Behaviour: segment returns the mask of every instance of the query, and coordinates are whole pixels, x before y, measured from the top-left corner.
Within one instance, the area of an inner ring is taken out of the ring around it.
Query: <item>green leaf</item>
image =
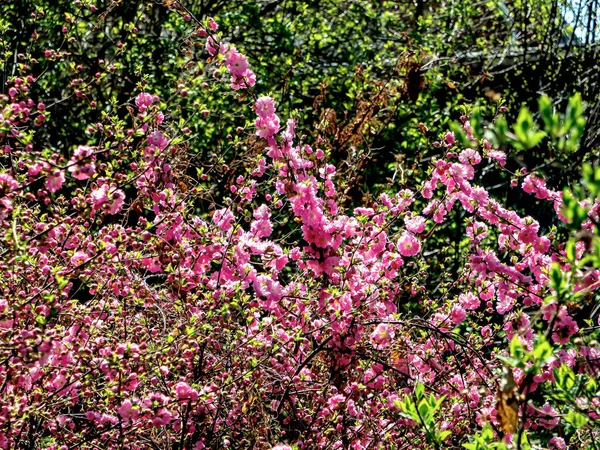
[[[569,240],[566,245],[565,249],[569,262],[574,263],[576,262],[576,248],[575,243],[573,240]]]
[[[558,263],[553,263],[551,268],[550,279],[550,285],[552,289],[558,293],[562,292],[562,288],[564,285],[563,274],[561,267]]]
[[[417,383],[414,389],[415,395],[417,399],[421,399],[423,397],[424,391],[424,385],[421,383]]]
[[[545,361],[553,356],[553,348],[542,335],[536,341],[534,345],[533,352],[533,356],[539,361]]]
[[[492,428],[490,424],[486,423],[482,429],[481,435],[484,440],[489,441],[493,440],[494,436],[494,433]]]
[[[437,441],[440,443],[444,441],[451,433],[452,432],[448,430],[444,430],[437,433]]]
[[[39,325],[44,326],[46,325],[47,321],[46,317],[41,315],[37,315],[35,319],[35,320]]]
[[[539,144],[544,137],[546,137],[546,133],[543,131],[536,131],[528,134],[527,141],[527,148],[532,148]]]
[[[422,418],[424,422],[429,423],[431,420],[431,412],[429,404],[424,400],[422,400],[419,404],[418,409],[420,417]]]
[[[496,357],[496,358],[503,362],[512,367],[522,367],[523,363],[519,360],[514,358],[502,356],[500,355]]]
[[[553,119],[552,102],[549,96],[545,94],[539,98],[538,102],[540,114],[543,121],[545,125],[545,131],[550,132],[553,127]]]
[[[585,416],[572,410],[570,410],[565,418],[565,420],[576,428],[580,428],[586,424],[588,420]]]
[[[524,348],[519,339],[517,335],[515,335],[512,339],[510,345],[510,355],[514,358],[518,360],[522,360],[524,353]]]

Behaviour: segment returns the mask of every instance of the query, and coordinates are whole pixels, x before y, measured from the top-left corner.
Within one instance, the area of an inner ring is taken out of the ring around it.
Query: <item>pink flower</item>
[[[520,242],[527,244],[534,244],[537,240],[537,233],[539,229],[539,226],[537,222],[524,226],[520,232],[518,236]]]
[[[486,237],[488,228],[486,224],[482,222],[477,221],[473,221],[468,223],[466,229],[466,235],[472,239],[478,242]]]
[[[256,77],[254,73],[251,69],[247,69],[241,76],[231,76],[231,88],[235,90],[239,90],[246,89],[255,85]]]
[[[263,220],[253,221],[251,225],[251,230],[254,236],[258,238],[261,238],[270,236],[272,232],[272,226],[270,221],[267,219]]]
[[[424,229],[426,219],[421,216],[408,216],[404,219],[406,226],[407,230],[413,233],[422,233]]]
[[[461,323],[465,320],[466,316],[466,312],[465,311],[462,307],[458,305],[454,305],[451,311],[450,318],[453,324],[457,325]]]
[[[488,325],[487,325],[481,328],[481,334],[483,338],[488,339],[493,335],[492,330],[490,326]]]
[[[135,102],[136,106],[139,108],[140,112],[144,112],[148,107],[152,105],[155,100],[155,97],[148,93],[142,92],[136,97]]]
[[[211,36],[209,36],[206,41],[205,47],[207,51],[211,56],[215,56],[218,52],[222,53],[223,45],[221,44],[217,41]]]
[[[158,410],[155,417],[151,419],[151,423],[155,426],[157,427],[159,426],[166,425],[172,421],[173,417],[173,416],[171,412],[164,408],[160,408],[162,409]]]
[[[410,232],[404,232],[400,238],[399,238],[397,247],[400,254],[406,257],[413,256],[419,253],[421,248],[419,240]]]
[[[459,155],[459,161],[464,164],[476,165],[480,163],[481,161],[481,157],[477,151],[473,149],[464,149]]]
[[[12,202],[9,198],[5,197],[1,199],[0,200],[0,221],[6,219],[13,209],[13,204]]]
[[[226,231],[230,229],[235,218],[230,210],[225,208],[215,211],[213,218],[213,223],[217,225],[221,230]]]
[[[160,131],[156,130],[148,136],[148,140],[149,144],[157,147],[161,150],[164,150],[168,144],[168,140]]]
[[[218,29],[218,25],[215,20],[211,17],[210,19],[209,17],[209,27],[212,31],[216,31]]]
[[[267,119],[274,115],[275,111],[275,107],[274,102],[272,98],[267,96],[260,96],[256,102],[255,107],[257,115],[263,119]]]
[[[339,404],[344,402],[346,399],[345,395],[340,394],[339,394],[332,396],[327,402],[327,403],[330,409],[335,410]]]
[[[49,192],[53,193],[61,189],[64,182],[65,178],[64,172],[60,170],[56,170],[48,177],[45,183],[45,187]]]
[[[6,173],[0,173],[0,196],[6,195],[17,188],[18,184],[14,178],[10,175]]]
[[[248,60],[233,47],[228,53],[227,57],[225,61],[227,68],[232,76],[240,77],[244,76],[248,67]]]
[[[44,169],[44,165],[43,165],[39,163],[34,163],[36,164],[32,164],[28,169],[28,175],[34,177],[38,175]]]
[[[125,195],[123,191],[113,186],[110,187],[106,184],[92,191],[90,195],[92,202],[92,206],[95,212],[101,208],[106,210],[111,214],[117,214],[121,209],[124,202]]]
[[[71,258],[71,262],[74,266],[78,266],[90,259],[88,255],[84,252],[83,251],[79,251],[75,253],[74,253],[72,257]]]
[[[549,450],[566,450],[567,447],[565,442],[563,438],[559,437],[552,437],[548,442],[548,446]]]
[[[190,387],[186,382],[180,382],[175,385],[175,389],[176,393],[178,399],[182,400],[182,399],[194,401],[198,399],[198,392]]]
[[[273,115],[268,118],[264,118],[260,117],[256,119],[255,124],[257,130],[256,135],[262,138],[267,139],[275,135],[279,129],[280,124],[279,119],[276,115]]]
[[[393,328],[389,325],[384,323],[380,323],[373,332],[370,337],[371,342],[374,348],[380,350],[388,346],[391,340],[394,338],[395,334]]]
[[[473,293],[469,292],[459,295],[459,301],[462,307],[467,310],[472,310],[477,309],[480,305],[480,300]]]
[[[506,163],[506,153],[502,151],[498,150],[492,150],[487,152],[487,157],[491,159],[496,160],[499,164],[499,165],[503,167]]]
[[[69,162],[69,171],[73,177],[79,180],[85,180],[96,174],[96,167],[94,161],[94,148],[87,146],[81,145],[76,148],[72,157]]]
[[[125,419],[136,420],[139,415],[139,410],[133,406],[131,400],[127,399],[121,405],[117,410],[117,412],[121,417]]]

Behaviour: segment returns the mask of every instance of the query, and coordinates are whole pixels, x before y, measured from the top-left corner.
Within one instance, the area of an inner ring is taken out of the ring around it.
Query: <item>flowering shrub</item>
[[[89,126],[90,139],[71,148],[37,148],[34,135],[42,131],[50,108],[30,95],[38,80],[26,64],[8,83],[8,94],[1,97],[0,130],[3,152],[0,176],[1,265],[0,332],[0,448],[193,448],[326,449],[487,447],[510,444],[525,448],[537,439],[554,448],[565,448],[565,439],[594,443],[599,431],[590,425],[600,417],[597,392],[598,348],[589,341],[574,342],[583,327],[597,329],[575,317],[568,302],[596,290],[600,264],[585,253],[598,252],[597,237],[576,242],[543,233],[538,222],[503,206],[477,180],[482,163],[502,171],[506,155],[473,127],[469,118],[434,145],[443,150],[422,186],[397,188],[351,210],[342,207],[341,179],[319,141],[311,142],[298,131],[294,118],[283,119],[273,98],[253,89],[257,80],[246,55],[220,38],[216,21],[209,19],[192,33],[206,51],[205,75],[228,85],[255,113],[235,145],[247,148],[224,197],[212,198],[211,174],[195,168],[183,122],[171,120],[168,100],[145,90]],[[595,231],[599,206],[595,178],[587,174],[590,195],[566,194],[550,189],[541,176],[531,174],[522,181],[520,189],[553,206],[559,216],[576,229]],[[449,288],[425,289],[432,271],[444,269],[435,254],[435,232],[458,210],[463,232],[452,255],[461,262]],[[573,414],[564,412],[558,399],[573,407]],[[207,213],[201,209],[208,197],[214,206]],[[189,13],[177,3],[173,10],[187,17]]]

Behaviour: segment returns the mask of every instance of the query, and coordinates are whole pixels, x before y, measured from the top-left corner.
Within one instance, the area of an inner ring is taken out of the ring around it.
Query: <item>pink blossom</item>
[[[561,437],[556,437],[556,436],[551,438],[548,442],[548,446],[549,450],[566,450],[567,447],[565,442],[563,438]]]
[[[32,164],[28,169],[28,175],[34,177],[40,174],[40,173],[44,168],[44,164],[38,163],[34,163],[36,164]]]
[[[231,48],[228,53],[225,62],[228,69],[232,76],[239,77],[245,76],[246,71],[248,68],[248,62],[245,56],[241,55],[235,48]]]
[[[160,408],[157,412],[155,416],[151,419],[151,423],[156,427],[157,427],[169,424],[173,418],[173,416],[171,412],[165,408]]]
[[[489,339],[492,335],[493,333],[491,327],[488,325],[487,325],[481,328],[481,336],[486,339]]]
[[[0,199],[0,221],[5,220],[13,210],[13,205],[12,200],[6,197]]]
[[[328,399],[327,403],[330,409],[335,410],[338,406],[338,405],[342,403],[346,400],[345,396],[341,394],[337,394]]]
[[[477,309],[480,305],[480,300],[473,293],[469,292],[465,293],[459,295],[459,301],[462,307],[467,310],[473,310]]]
[[[268,118],[264,118],[260,117],[256,119],[255,124],[257,130],[256,135],[262,138],[267,139],[274,136],[278,132],[280,124],[279,119],[276,115],[273,115]]]
[[[460,306],[458,305],[454,305],[451,311],[450,318],[451,322],[455,325],[458,325],[464,321],[466,317],[466,313],[464,309]]]
[[[114,186],[109,186],[105,184],[91,192],[90,197],[92,201],[92,208],[96,211],[102,208],[106,210],[111,214],[117,214],[121,209],[124,203],[125,195],[123,191]]]
[[[90,259],[88,255],[85,252],[81,251],[76,251],[71,258],[71,262],[74,266],[78,266]]]
[[[459,161],[464,164],[477,165],[481,162],[481,157],[479,153],[474,149],[464,149],[459,155]]]
[[[79,180],[85,180],[96,174],[96,167],[94,161],[95,160],[93,147],[81,145],[76,148],[72,157],[69,162],[69,171],[73,177]]]
[[[52,193],[56,192],[61,189],[63,184],[65,180],[65,176],[63,170],[56,170],[50,175],[49,175],[45,183],[45,186],[48,191]]]
[[[18,188],[18,184],[14,178],[10,174],[6,173],[0,173],[0,196],[5,195]]]
[[[234,221],[234,217],[231,211],[228,208],[224,208],[216,211],[213,216],[213,221],[218,227],[224,231],[229,230],[232,226],[232,222]]]
[[[195,402],[198,398],[198,392],[190,387],[188,383],[182,382],[178,382],[175,386],[176,395],[178,399],[188,399]]]
[[[154,103],[155,99],[155,97],[148,93],[144,92],[142,92],[136,97],[135,102],[136,106],[139,108],[140,112],[143,112]]]
[[[487,157],[491,159],[496,160],[499,164],[501,167],[505,166],[506,162],[506,153],[502,151],[498,150],[491,150],[487,152]]]
[[[478,221],[473,221],[468,224],[466,228],[466,235],[475,241],[478,242],[485,238],[487,236],[487,232],[488,228],[486,224],[482,222]]]
[[[136,420],[139,415],[139,409],[134,407],[130,399],[126,399],[128,400],[124,400],[120,407],[117,409],[117,413],[124,419]]]
[[[227,45],[226,47],[226,45],[219,42],[211,36],[209,36],[206,41],[205,47],[207,51],[211,56],[215,56],[218,53],[222,53],[226,52]]]
[[[230,85],[232,89],[237,90],[242,90],[254,86],[256,81],[256,77],[254,73],[251,69],[247,69],[241,76],[232,76]]]
[[[421,248],[419,240],[410,232],[404,232],[398,241],[397,247],[399,252],[402,256],[408,257],[413,256],[419,253]]]
[[[275,106],[274,102],[272,98],[267,96],[262,96],[258,98],[255,104],[255,109],[258,116],[264,119],[267,119],[274,115],[275,111]]]
[[[407,216],[404,220],[406,225],[406,229],[411,232],[418,234],[423,232],[426,220],[423,216]]]
[[[168,140],[159,130],[156,130],[148,136],[148,143],[157,147],[161,150],[164,150],[167,146],[169,141]]]
[[[395,334],[393,328],[389,325],[385,323],[380,323],[375,329],[370,336],[371,342],[374,348],[380,350],[388,346],[390,342],[394,338]]]

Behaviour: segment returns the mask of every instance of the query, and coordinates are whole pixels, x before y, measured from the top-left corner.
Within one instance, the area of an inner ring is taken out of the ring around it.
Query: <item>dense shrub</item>
[[[313,100],[320,119],[312,128],[306,111],[281,106],[293,98],[270,96],[251,58],[224,37],[216,21],[197,17],[194,10],[172,0],[165,6],[142,2],[107,3],[104,8],[78,1],[57,6],[37,4],[23,31],[7,30],[8,46],[44,41],[44,51],[16,52],[1,100],[0,240],[0,395],[0,448],[192,448],[389,448],[566,448],[566,444],[594,446],[599,434],[598,357],[595,293],[600,273],[600,243],[597,237],[600,172],[585,165],[583,188],[563,192],[550,187],[540,171],[514,170],[508,159],[542,145],[560,152],[565,159],[577,152],[586,129],[581,96],[572,96],[564,113],[555,112],[548,97],[539,100],[539,125],[527,109],[521,109],[510,131],[504,109],[464,108],[458,124],[434,138],[421,123],[427,149],[410,155],[411,167],[398,155],[389,180],[378,182],[380,192],[367,192],[357,179],[366,175],[372,135],[385,135],[408,91],[392,79],[373,85],[357,70],[351,106],[343,122],[328,101],[324,83]],[[522,213],[528,207],[497,196],[489,180],[504,180],[539,210],[551,211],[542,220]],[[408,57],[399,67],[409,73],[414,62]],[[5,21],[20,8],[9,4]]]

